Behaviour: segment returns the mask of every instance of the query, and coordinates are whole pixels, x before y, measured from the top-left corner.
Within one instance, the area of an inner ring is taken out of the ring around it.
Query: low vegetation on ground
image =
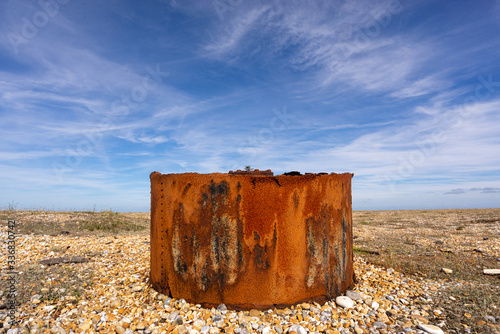
[[[435,304],[446,310],[446,331],[453,332],[494,333],[499,327],[492,328],[490,319],[500,319],[500,275],[484,275],[483,269],[500,268],[500,209],[482,209],[478,210],[426,210],[404,211],[357,211],[353,213],[354,254],[371,263],[423,279],[439,282],[442,288],[434,292],[433,300]],[[10,217],[16,217],[16,233],[75,238],[84,236],[99,238],[134,234],[144,236],[145,240],[149,240],[150,213],[121,213],[110,211],[67,212],[35,211],[17,211],[13,205],[0,213],[1,228],[7,231],[7,222]],[[84,273],[76,269],[82,266],[68,264],[43,267],[37,264],[25,264],[16,269],[23,274],[18,275],[19,296],[17,300],[22,303],[31,299],[34,291],[42,291],[41,299],[47,301],[69,295],[68,303],[73,303],[85,297],[86,289],[92,284],[95,274],[89,265]],[[48,243],[46,257],[62,257],[68,254],[68,247]],[[72,250],[73,255],[90,258],[100,255],[83,250],[79,253]],[[452,269],[452,273],[443,272],[443,268]]]
[[[484,275],[483,269],[500,269],[500,209],[465,209],[463,210],[422,210],[400,211],[357,211],[353,213],[354,253],[370,262],[388,268],[392,268],[409,275],[415,275],[442,283],[442,289],[436,292],[435,303],[447,310],[447,327],[461,333],[468,327],[472,333],[495,333],[495,329],[488,327],[488,317],[500,318],[500,275]],[[452,273],[443,273],[442,268],[452,269]]]

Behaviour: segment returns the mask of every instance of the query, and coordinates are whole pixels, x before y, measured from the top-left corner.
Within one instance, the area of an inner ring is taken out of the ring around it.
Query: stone
[[[224,320],[223,316],[221,315],[215,315],[213,318],[213,323],[223,322]]]
[[[422,330],[428,333],[433,334],[444,334],[443,330],[436,326],[428,324],[418,324],[417,327]]]
[[[453,270],[448,268],[441,268],[441,271],[447,274],[452,274],[453,272]]]
[[[489,275],[500,275],[500,269],[483,269],[483,273]]]
[[[170,321],[174,321],[179,315],[179,311],[173,311],[168,317],[168,318]]]
[[[201,319],[197,319],[193,321],[193,327],[199,330],[205,326],[206,324],[207,323],[203,320]]]
[[[127,329],[129,328],[132,321],[128,318],[127,317],[123,317],[119,322],[118,324],[124,328]]]
[[[295,324],[290,327],[287,332],[289,334],[307,334],[306,330],[300,325]]]
[[[57,307],[53,305],[48,305],[50,306],[45,306],[43,307],[43,311],[49,313]]]
[[[496,321],[495,317],[487,315],[482,317],[484,318],[482,319],[486,319],[485,320],[491,323],[496,323]]]
[[[226,314],[227,312],[227,308],[225,304],[219,304],[217,308],[217,311],[221,312],[222,314]]]
[[[373,301],[370,306],[374,311],[377,311],[380,305],[378,302],[374,301]]]
[[[373,323],[373,327],[377,329],[385,328],[388,326],[384,323],[379,321],[377,321]]]
[[[267,326],[263,328],[261,333],[264,334],[270,334],[271,332],[272,331],[270,326]]]
[[[142,291],[143,287],[139,285],[137,285],[132,288],[132,292],[138,292]]]
[[[413,319],[420,323],[427,324],[429,323],[429,320],[426,318],[422,316],[414,315],[410,317],[412,317],[412,319]]]
[[[36,295],[31,296],[30,300],[31,300],[32,303],[34,300],[39,300],[43,297],[39,294],[34,294]]]
[[[81,331],[84,331],[89,329],[92,323],[87,321],[86,321],[82,323],[78,326]]]
[[[203,334],[205,334],[209,332],[210,328],[210,326],[204,326],[200,329],[200,333]]]
[[[347,290],[345,294],[347,297],[351,298],[351,299],[356,301],[361,300],[361,296],[360,293],[352,290]]]
[[[386,313],[383,313],[379,315],[377,320],[381,322],[382,322],[386,323],[390,321],[390,320],[387,315]]]
[[[121,327],[123,326],[117,325],[115,328],[115,332],[119,334],[123,334],[125,332],[125,328]]]
[[[253,317],[258,317],[262,314],[261,313],[259,310],[255,309],[251,309],[249,313],[250,316]]]
[[[58,326],[54,326],[56,327],[53,327],[50,331],[51,334],[64,334],[68,333],[62,328]]]
[[[413,324],[414,323],[410,320],[407,320],[403,325],[403,327],[411,327]]]
[[[326,309],[322,311],[321,314],[323,316],[328,317],[328,318],[332,316],[332,310],[328,309]]]
[[[335,301],[337,305],[338,305],[344,308],[352,308],[354,305],[354,303],[352,299],[346,296],[338,296]]]

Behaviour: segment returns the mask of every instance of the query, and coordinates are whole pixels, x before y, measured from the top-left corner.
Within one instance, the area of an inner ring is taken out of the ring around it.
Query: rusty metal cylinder
[[[270,171],[260,173],[252,172],[239,172],[202,174],[195,173],[163,174],[154,171],[151,175],[151,282],[156,290],[170,296],[211,307],[223,303],[234,309],[256,308],[261,309],[286,306],[300,302],[311,301],[324,302],[341,294],[354,285],[352,229],[351,182],[353,174],[314,174],[298,175],[294,173],[274,176]]]

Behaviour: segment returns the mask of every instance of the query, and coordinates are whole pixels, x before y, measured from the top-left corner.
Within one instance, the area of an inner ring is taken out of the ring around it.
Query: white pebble
[[[271,331],[271,327],[267,326],[262,329],[262,334],[269,334]]]
[[[380,306],[379,303],[378,303],[375,301],[373,301],[371,305],[371,308],[376,311],[379,307]]]
[[[438,327],[433,325],[423,324],[418,324],[418,328],[423,330],[431,334],[444,334],[444,332]]]
[[[483,269],[483,273],[485,274],[492,275],[500,275],[500,269]]]
[[[344,308],[352,308],[354,305],[354,303],[352,299],[346,296],[338,296],[336,299],[336,304]]]
[[[288,329],[288,333],[291,334],[307,334],[306,330],[300,325],[293,325]]]

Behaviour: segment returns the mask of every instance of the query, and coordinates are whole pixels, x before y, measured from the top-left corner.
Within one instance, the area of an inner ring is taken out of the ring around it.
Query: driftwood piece
[[[63,263],[80,263],[87,262],[90,260],[88,259],[89,258],[76,256],[77,257],[63,257],[46,259],[40,260],[39,263],[45,265],[53,265]]]

